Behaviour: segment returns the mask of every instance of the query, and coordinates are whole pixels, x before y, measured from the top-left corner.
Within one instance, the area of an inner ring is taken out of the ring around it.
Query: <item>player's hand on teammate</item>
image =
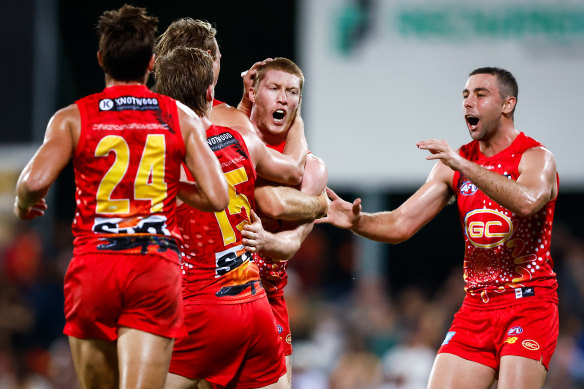
[[[242,242],[246,250],[250,252],[259,252],[263,249],[263,244],[265,241],[265,237],[267,233],[264,229],[261,220],[255,212],[251,209],[251,224],[246,224],[241,232],[242,236]]]
[[[241,73],[241,76],[243,80],[243,95],[241,100],[237,108],[243,111],[249,115],[253,104],[249,99],[249,93],[250,89],[253,85],[258,68],[273,60],[272,58],[268,58],[264,60],[254,63],[251,68]]]
[[[330,200],[328,212],[326,216],[320,219],[315,220],[315,224],[329,223],[338,227],[350,229],[356,226],[360,218],[362,207],[360,198],[355,199],[352,204],[340,198],[332,189],[327,187],[326,190]]]
[[[29,220],[44,215],[44,211],[47,209],[47,205],[45,199],[42,199],[35,204],[28,208],[21,207],[18,203],[18,198],[17,198],[14,205],[14,214],[19,218],[25,220]]]
[[[463,160],[459,153],[452,149],[446,141],[442,140],[430,139],[432,140],[425,140],[417,142],[416,145],[420,150],[428,150],[431,154],[425,157],[428,160],[433,160],[438,159],[447,166],[456,171],[460,170]]]

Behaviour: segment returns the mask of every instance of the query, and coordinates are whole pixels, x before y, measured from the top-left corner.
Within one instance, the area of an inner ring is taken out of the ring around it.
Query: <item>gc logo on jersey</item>
[[[473,183],[467,180],[461,184],[460,189],[460,193],[465,196],[470,196],[474,194],[479,189]]]
[[[513,223],[509,217],[498,211],[490,209],[477,209],[466,214],[464,221],[465,232],[469,240],[475,247],[484,248],[493,248],[507,241],[513,235]]]

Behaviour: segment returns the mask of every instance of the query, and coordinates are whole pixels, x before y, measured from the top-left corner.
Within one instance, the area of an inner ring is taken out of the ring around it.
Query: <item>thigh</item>
[[[539,361],[533,359],[517,356],[506,355],[501,358],[501,365],[499,375],[498,389],[540,389],[543,387],[547,373],[545,366]]]
[[[279,295],[277,296],[270,296],[269,299],[270,306],[271,306],[276,325],[280,338],[282,342],[284,353],[287,356],[291,355],[293,351],[292,344],[292,340],[288,314],[287,305],[283,295]]]
[[[245,304],[245,310],[243,322],[247,323],[246,328],[250,340],[248,349],[240,371],[238,374],[236,387],[240,389],[265,387],[271,384],[275,384],[281,381],[287,384],[286,367],[285,358],[270,305],[267,299],[263,298]]]
[[[117,320],[122,308],[122,300],[120,292],[118,273],[121,273],[116,267],[118,257],[114,255],[101,255],[87,254],[73,257],[66,273],[64,286],[66,323],[64,333],[72,337],[87,339],[101,339],[105,341],[115,341],[117,337]]]
[[[188,332],[185,336],[179,337],[175,343],[170,366],[170,372],[190,379],[203,379],[208,380],[216,384],[225,386],[233,380],[240,368],[246,355],[249,335],[244,327],[242,311],[242,304],[193,304],[184,306],[185,314],[185,322]]]
[[[468,360],[452,354],[442,353],[437,355],[429,378],[428,389],[486,389],[490,388],[495,379],[496,371],[492,368],[476,362]]]
[[[527,358],[540,362],[547,369],[556,346],[559,331],[558,308],[555,303],[547,302],[541,302],[537,304],[523,304],[509,308],[502,312],[501,331],[498,341],[501,357],[508,356],[515,356]]]
[[[157,335],[131,328],[121,327],[119,330],[119,337],[117,343],[117,348],[119,363],[120,385],[120,389],[162,389],[164,386],[169,366],[174,339]]]
[[[116,344],[113,342],[97,339],[82,339],[69,336],[69,342],[73,360],[78,379],[80,383],[81,389],[100,388],[108,389],[106,388],[117,389],[119,380],[118,371],[118,361],[117,357]]]

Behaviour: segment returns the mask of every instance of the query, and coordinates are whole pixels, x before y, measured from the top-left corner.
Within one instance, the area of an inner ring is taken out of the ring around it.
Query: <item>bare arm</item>
[[[295,220],[300,221],[310,221],[317,219],[326,215],[328,208],[328,199],[324,190],[320,196],[314,196],[303,193],[296,189],[286,186],[261,185],[255,188],[255,200],[265,216],[274,219],[286,220],[291,221]]]
[[[361,211],[361,200],[357,199],[354,203],[349,203],[340,198],[332,190],[327,189],[332,201],[330,205],[327,217],[317,220],[317,223],[327,222],[341,228],[347,228],[359,235],[372,240],[390,243],[397,243],[407,240],[439,213],[447,204],[452,194],[450,186],[454,173],[451,169],[441,164],[436,164],[432,170],[426,183],[398,208],[393,211],[389,211],[373,213],[366,213]]]
[[[229,202],[227,181],[225,179],[219,163],[216,157],[207,144],[206,139],[206,127],[198,116],[184,105],[177,103],[179,106],[179,119],[182,132],[185,139],[186,154],[185,159],[187,167],[192,174],[196,182],[199,189],[199,193],[197,197],[200,203],[190,204],[194,206],[204,203],[207,211],[220,211],[226,208]],[[182,195],[185,201],[191,197]]]
[[[74,131],[80,129],[80,118],[77,106],[73,104],[60,110],[50,119],[45,135],[44,142],[23,170],[17,182],[14,212],[19,218],[28,219],[42,215],[47,207],[44,199],[50,187],[71,158],[75,145]]]
[[[284,259],[288,259],[292,257],[300,247],[303,241],[313,228],[314,222],[306,222],[301,224],[288,222],[280,232],[272,233],[263,230],[261,223],[255,223],[245,226],[241,233],[244,238],[243,242],[247,249],[251,251],[258,251],[270,257]],[[323,161],[311,154],[307,160],[307,164],[303,181],[301,187],[301,191],[307,194],[315,196],[322,192],[326,186],[327,178],[326,166]]]
[[[516,182],[500,174],[490,171],[479,165],[467,160],[451,149],[445,141],[433,140],[418,142],[418,148],[429,150],[431,154],[426,159],[437,159],[454,170],[459,171],[479,188],[483,192],[497,203],[520,216],[532,215],[538,211],[557,194],[556,165],[552,153],[543,147],[536,147],[525,151],[519,164],[519,176]]]
[[[301,152],[302,156],[297,152],[295,156],[283,154],[266,146],[257,135],[242,128],[234,128],[243,136],[252,160],[259,176],[267,180],[289,185],[296,185],[300,183],[303,177],[305,161],[307,153],[307,148],[295,150]]]

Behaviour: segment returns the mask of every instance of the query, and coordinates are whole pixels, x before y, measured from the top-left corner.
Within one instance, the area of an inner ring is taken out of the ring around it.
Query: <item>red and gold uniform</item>
[[[66,334],[82,338],[117,339],[117,327],[125,326],[169,337],[176,337],[182,326],[182,308],[180,302],[180,290],[175,285],[180,273],[178,247],[176,239],[180,237],[175,221],[176,197],[180,175],[180,164],[185,158],[185,148],[179,125],[176,101],[168,97],[154,93],[142,85],[110,86],[103,91],[76,101],[81,121],[79,140],[73,158],[75,173],[77,207],[72,227],[74,238],[73,257],[65,278],[65,292]]]
[[[286,286],[288,277],[287,274],[288,260],[283,260],[271,258],[257,254],[255,254],[255,259],[258,265],[260,272],[262,284],[266,290],[268,297],[276,322],[278,332],[283,345],[284,354],[288,356],[292,354],[293,350],[291,340],[291,332],[287,307],[284,297],[284,287]],[[265,228],[276,233],[279,229],[279,222],[275,220],[273,222],[269,221],[264,222]],[[285,141],[276,145],[265,145],[283,154],[285,146]]]
[[[516,355],[542,361],[547,367],[556,344],[558,332],[557,293],[557,284],[550,252],[551,233],[556,199],[552,199],[534,215],[521,217],[493,201],[459,172],[455,172],[453,180],[465,242],[464,274],[466,297],[439,352],[447,352],[498,369],[500,357],[504,355]],[[519,177],[518,166],[524,151],[542,145],[521,132],[509,147],[494,156],[486,157],[480,152],[478,140],[471,142],[460,149],[460,156],[515,181]]]
[[[169,372],[193,379],[205,379],[217,385],[241,388],[262,387],[275,382],[286,372],[283,354],[272,313],[260,280],[259,270],[250,253],[243,249],[241,230],[250,220],[250,211],[255,208],[254,194],[256,178],[256,172],[245,142],[238,132],[228,128],[212,125],[207,132],[207,142],[218,158],[229,186],[230,203],[226,210],[214,213],[202,212],[185,204],[179,205],[177,213],[178,223],[183,239],[182,250],[183,294],[186,324],[189,334],[176,340]]]

